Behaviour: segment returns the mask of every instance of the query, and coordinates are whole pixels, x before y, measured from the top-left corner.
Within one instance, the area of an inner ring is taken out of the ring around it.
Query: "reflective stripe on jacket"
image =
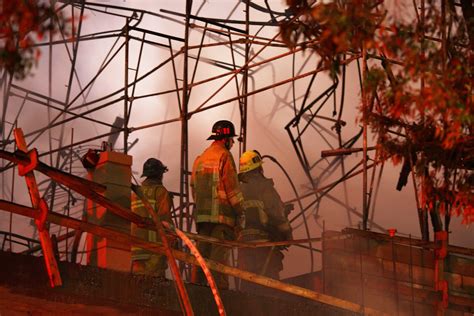
[[[160,181],[152,179],[146,179],[140,187],[141,191],[153,208],[154,211],[157,212],[161,219],[171,222],[171,216],[170,212],[171,206],[171,198],[169,193]],[[131,233],[132,235],[151,242],[158,242],[159,239],[157,235],[156,231],[151,231],[143,228],[139,228],[136,224],[132,223],[131,228]],[[147,218],[152,218],[148,212],[140,198],[134,193],[132,193],[131,204],[132,212]],[[132,246],[132,261],[137,260],[148,260],[153,253],[138,247]]]
[[[272,179],[265,178],[257,169],[246,173],[242,175],[241,189],[245,200],[243,204],[245,211],[245,226],[240,235],[240,239],[246,241],[265,240],[270,240],[274,241],[278,240],[291,239],[291,227],[284,210],[284,205],[279,195],[275,189],[274,184]]]
[[[194,212],[195,219],[197,223],[204,222],[219,223],[234,227],[236,222],[237,213],[233,208],[242,203],[243,199],[238,180],[235,164],[231,153],[225,147],[222,143],[214,141],[194,162],[191,180],[191,187],[194,200],[196,204],[196,208]]]

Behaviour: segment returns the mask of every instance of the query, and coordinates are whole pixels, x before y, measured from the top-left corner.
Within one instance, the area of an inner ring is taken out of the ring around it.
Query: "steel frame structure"
[[[39,157],[49,157],[50,163],[57,168],[71,172],[79,172],[78,159],[95,141],[108,137],[109,142],[116,141],[118,134],[123,132],[123,150],[126,154],[135,143],[129,143],[130,133],[176,122],[181,122],[180,192],[175,194],[180,197],[176,210],[178,227],[190,230],[191,226],[189,191],[188,122],[193,115],[236,101],[240,114],[240,154],[247,148],[247,103],[250,96],[290,83],[294,86],[295,81],[312,75],[299,112],[296,108],[296,99],[283,105],[295,107],[295,117],[286,127],[313,188],[317,188],[310,173],[313,166],[308,166],[301,138],[308,125],[319,133],[332,133],[315,120],[315,118],[344,125],[342,121],[319,115],[317,110],[310,118],[306,115],[319,102],[319,111],[329,99],[327,90],[306,106],[306,102],[310,96],[309,90],[317,74],[323,73],[324,69],[316,69],[303,73],[303,67],[289,78],[249,91],[249,78],[261,68],[276,60],[301,53],[301,46],[290,52],[278,38],[279,31],[271,39],[258,36],[263,27],[278,27],[278,20],[290,18],[287,12],[278,12],[271,9],[267,2],[265,7],[245,1],[245,20],[219,19],[203,17],[191,14],[192,1],[186,1],[185,14],[162,9],[159,13],[124,7],[80,1],[67,1],[58,10],[71,9],[71,17],[77,16],[77,28],[71,48],[67,45],[72,41],[62,34],[62,39],[36,44],[48,48],[51,56],[56,48],[64,46],[70,59],[70,67],[64,101],[52,97],[52,78],[54,69],[51,57],[48,64],[48,94],[41,93],[14,81],[3,72],[3,91],[4,95],[2,123],[2,148],[13,145],[12,131],[17,125],[18,120],[28,110],[24,105],[29,102],[43,106],[48,110],[48,125],[25,133],[30,145],[37,143],[43,134],[48,133],[48,149],[42,152]],[[176,93],[176,102],[179,108],[179,116],[168,120],[137,126],[129,126],[134,103],[141,99]],[[96,74],[85,85],[81,81],[76,68],[80,43],[92,41],[99,41],[111,38],[115,40]],[[73,215],[77,216],[84,211],[80,204],[82,197],[73,194],[70,190],[45,179],[38,184],[51,210],[60,205],[69,213],[74,205]],[[124,80],[121,88],[91,101],[88,97],[96,81],[115,59],[119,57],[124,54]],[[140,82],[171,63],[175,88],[137,96],[136,90]],[[121,18],[124,22],[122,28],[83,35],[82,30],[85,11]],[[141,21],[148,16],[171,20],[177,17],[184,17],[184,27],[184,38],[153,31],[140,27]],[[83,121],[110,128],[109,132],[76,141],[73,128],[67,144],[65,138],[65,128],[74,121]],[[143,50],[146,45],[156,46],[169,50],[169,57],[146,73],[139,76]],[[190,110],[189,103],[192,90],[201,85],[215,82],[221,78],[227,79],[205,101]],[[123,102],[123,125],[119,126],[113,122],[97,119],[92,116],[101,110],[121,103]],[[231,52],[232,64],[201,57],[202,50],[211,47],[225,47]],[[199,80],[195,80],[198,66],[204,64],[223,69],[224,73]],[[235,83],[235,96],[212,103],[214,97],[231,83]],[[9,122],[6,118],[14,98],[23,100],[14,122]],[[133,40],[140,44],[136,65],[130,65],[130,44]],[[269,14],[269,22],[250,21],[251,9]],[[311,239],[306,216],[302,216],[315,202],[304,208],[299,200],[302,211],[292,221],[302,218],[307,236]],[[283,52],[266,59],[258,55],[268,47],[283,49]],[[198,45],[190,45],[189,30],[196,30],[203,34]],[[301,120],[307,123],[302,132],[293,139],[292,129]],[[181,55],[183,59],[183,80],[179,78],[176,61]],[[53,131],[59,127],[58,146],[53,145]],[[6,172],[11,171],[12,165],[6,164],[2,169],[2,178],[6,180]],[[309,242],[311,266],[314,267],[313,246]],[[206,38],[211,38],[216,43],[202,44]],[[14,195],[14,176],[12,176],[11,197]],[[250,34],[250,27],[258,27],[256,34]],[[250,49],[257,45],[261,46],[256,54]],[[195,60],[193,70],[188,65],[190,59]],[[79,90],[73,95],[74,82]],[[176,43],[184,45],[179,50],[175,48]],[[237,63],[238,54],[242,59],[242,64]],[[245,25],[245,30],[232,25]],[[67,241],[64,252],[68,252]],[[5,197],[6,186],[2,189]],[[61,235],[61,227],[56,234]],[[337,84],[331,88],[333,93]],[[58,113],[51,117],[53,111]]]
[[[353,225],[353,216],[361,218],[362,227],[385,231],[384,227],[374,222],[375,202],[384,164],[371,157],[377,147],[368,145],[366,119],[359,132],[346,139],[341,133],[346,123],[343,118],[347,80],[346,66],[357,64],[360,81],[365,71],[367,58],[365,51],[344,57],[342,75],[326,87],[315,94],[316,80],[327,68],[309,66],[311,56],[304,58],[304,43],[300,43],[290,51],[279,38],[279,22],[297,18],[290,12],[273,10],[268,0],[259,5],[251,1],[238,1],[227,16],[217,18],[205,16],[206,1],[184,0],[182,13],[164,9],[153,11],[85,1],[64,0],[57,10],[71,10],[71,17],[78,19],[72,40],[61,33],[61,39],[36,44],[49,52],[47,94],[16,81],[4,70],[1,77],[3,99],[1,148],[15,150],[13,130],[22,124],[22,119],[33,105],[44,107],[48,116],[47,124],[25,134],[29,146],[40,149],[39,159],[49,159],[50,166],[74,174],[82,174],[79,158],[90,148],[98,148],[97,141],[108,138],[107,143],[115,143],[119,134],[123,134],[123,152],[128,153],[139,140],[130,141],[130,136],[135,132],[172,124],[180,123],[180,165],[178,203],[174,210],[177,227],[188,232],[192,230],[192,204],[189,191],[190,160],[189,153],[189,123],[195,116],[229,104],[237,104],[240,121],[240,154],[247,149],[250,97],[286,88],[283,98],[274,93],[280,108],[274,107],[272,116],[282,108],[292,109],[294,115],[284,127],[309,184],[308,191],[300,195],[292,182],[296,197],[287,202],[297,203],[300,211],[290,219],[295,227],[303,227],[307,245],[298,245],[308,249],[313,272],[315,247],[308,219],[311,215],[318,219],[320,201],[327,199],[340,206],[347,214],[348,226]],[[39,189],[50,210],[80,219],[84,211],[85,197],[46,177],[38,182]],[[161,121],[131,125],[137,102],[163,96],[174,96],[175,116]],[[94,42],[110,44],[108,52],[95,73],[86,83],[81,80],[78,62],[81,45]],[[61,98],[53,96],[53,77],[56,70],[52,57],[56,48],[66,49],[70,66],[66,74],[66,89]],[[91,93],[106,71],[118,62],[123,69],[123,81],[116,90],[108,91],[91,100]],[[272,78],[272,82],[255,82],[254,76],[273,63],[291,59],[291,73],[282,79]],[[59,240],[65,240],[62,250],[68,260],[76,261],[80,236],[58,226],[50,227]],[[101,15],[121,21],[121,27],[84,34],[83,29],[87,14]],[[1,176],[3,199],[16,200],[15,165],[2,160]],[[363,175],[362,212],[356,211],[350,203],[345,186],[346,180],[359,175]],[[142,92],[142,83],[166,69],[172,76],[171,83],[163,89]],[[164,20],[183,28],[182,37],[142,26],[147,19]],[[142,66],[145,52],[149,47],[166,51],[166,55],[143,73]],[[85,123],[111,130],[79,138],[77,127],[66,132],[73,122]],[[100,119],[101,110],[121,106],[122,124],[117,124],[108,119]],[[316,136],[330,148],[319,158],[308,148]],[[206,57],[204,52],[209,49],[224,50],[229,54],[231,62],[214,57]],[[420,210],[420,225],[423,237],[427,237],[428,219]],[[361,151],[364,155],[360,161],[349,163],[345,160],[348,154]],[[4,232],[12,249],[15,235],[10,214],[9,232]],[[344,193],[342,200],[330,192],[341,185]],[[244,19],[232,17],[238,9],[245,11]],[[203,76],[201,70],[204,65],[213,70]],[[305,86],[302,93],[296,89],[296,82]],[[275,29],[268,38],[264,32],[267,28]],[[30,247],[25,251],[30,253],[40,248]],[[202,97],[200,88],[210,90]],[[75,242],[67,242],[71,236],[76,236]],[[298,69],[296,58],[303,60]],[[253,20],[254,12],[258,13],[259,19]],[[271,49],[270,57],[263,55]],[[363,147],[354,147],[360,141]],[[328,107],[333,116],[327,115]],[[47,143],[43,147],[46,133]],[[34,239],[27,239],[29,245]],[[291,183],[291,178],[283,168]]]

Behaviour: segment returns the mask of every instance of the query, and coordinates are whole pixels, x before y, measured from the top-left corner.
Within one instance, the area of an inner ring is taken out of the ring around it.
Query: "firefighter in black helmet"
[[[222,120],[215,122],[212,128],[212,134],[206,139],[209,140],[224,140],[225,145],[228,150],[231,148],[234,142],[232,137],[236,137],[235,130],[233,123],[227,120]]]
[[[150,158],[144,163],[143,167],[143,171],[141,177],[154,178],[160,178],[162,179],[164,173],[168,171],[168,168],[159,160],[154,158]]]
[[[165,220],[171,222],[171,215],[170,211],[172,202],[170,194],[163,185],[163,174],[169,170],[160,160],[154,158],[150,158],[143,164],[143,172],[141,177],[147,177],[142,183],[140,189],[157,214],[158,214],[161,220]],[[136,247],[132,247],[132,272],[136,274],[145,274],[164,278],[167,267],[167,260],[165,256],[150,252],[144,249]],[[132,235],[151,242],[159,242],[159,237],[156,232],[137,227],[137,225],[132,223],[131,230]],[[137,214],[143,217],[151,217],[139,197],[132,193],[132,211]]]
[[[225,240],[235,240],[235,231],[241,226],[243,213],[242,203],[243,198],[238,181],[236,167],[232,155],[229,151],[234,143],[235,131],[234,125],[230,121],[222,120],[215,123],[212,128],[212,135],[207,139],[214,141],[194,162],[191,180],[192,195],[196,205],[194,212],[198,234],[204,235]],[[198,249],[204,257],[227,265],[230,257],[230,248],[214,244],[199,242]],[[219,288],[228,288],[228,280],[226,275],[215,273],[216,282]],[[193,270],[193,281],[197,283],[205,283],[204,274],[199,270]]]

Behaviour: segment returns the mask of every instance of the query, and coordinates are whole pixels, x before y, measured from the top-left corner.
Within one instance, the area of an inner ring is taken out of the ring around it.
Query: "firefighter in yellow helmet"
[[[236,167],[230,150],[234,142],[233,137],[236,137],[234,125],[229,120],[216,121],[212,128],[212,134],[208,139],[214,142],[195,160],[192,171],[191,186],[193,198],[196,204],[194,214],[198,234],[225,240],[235,240],[236,232],[242,221],[241,217],[243,213],[242,203],[243,199],[240,189]],[[198,249],[203,257],[228,265],[232,249],[221,245],[199,242]],[[228,289],[228,279],[226,275],[218,273],[213,273],[217,286],[222,289]],[[205,284],[206,280],[200,268],[194,268],[193,273],[193,282]]]
[[[285,211],[285,207],[277,191],[275,190],[273,180],[265,177],[263,172],[261,156],[257,151],[253,150],[244,152],[240,159],[240,163],[239,178],[241,182],[241,189],[244,196],[245,228],[240,232],[239,241],[250,242],[279,241],[292,240],[292,230]],[[267,276],[271,278],[279,279],[279,273],[283,268],[282,260],[284,256],[280,248],[276,247],[264,247],[260,248],[240,248],[238,255],[238,266],[240,269]],[[242,281],[240,289],[243,291],[256,291],[259,289],[258,285],[244,281]]]
[[[159,160],[154,158],[150,158],[143,164],[143,172],[141,177],[146,177],[140,188],[144,195],[155,211],[159,216],[161,220],[165,220],[171,223],[171,214],[170,212],[172,201],[170,194],[164,186],[162,182],[164,173],[169,169]],[[137,274],[144,274],[164,278],[167,267],[167,260],[166,256],[157,254],[138,247],[132,247],[132,273]],[[132,235],[151,242],[159,242],[159,237],[156,232],[137,227],[137,225],[132,223],[131,230]],[[132,192],[131,206],[133,212],[143,217],[151,218],[147,210],[141,200],[136,194]]]

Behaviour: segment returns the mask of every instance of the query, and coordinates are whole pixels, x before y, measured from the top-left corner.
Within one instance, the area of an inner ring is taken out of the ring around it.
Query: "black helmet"
[[[231,122],[227,120],[221,120],[214,123],[214,124],[212,128],[212,135],[207,138],[209,140],[218,140],[226,138],[229,138],[237,136],[235,133],[235,128],[232,122]]]
[[[151,158],[147,159],[143,166],[143,172],[141,176],[142,177],[161,177],[164,173],[168,171],[168,168],[159,160],[154,158]]]

